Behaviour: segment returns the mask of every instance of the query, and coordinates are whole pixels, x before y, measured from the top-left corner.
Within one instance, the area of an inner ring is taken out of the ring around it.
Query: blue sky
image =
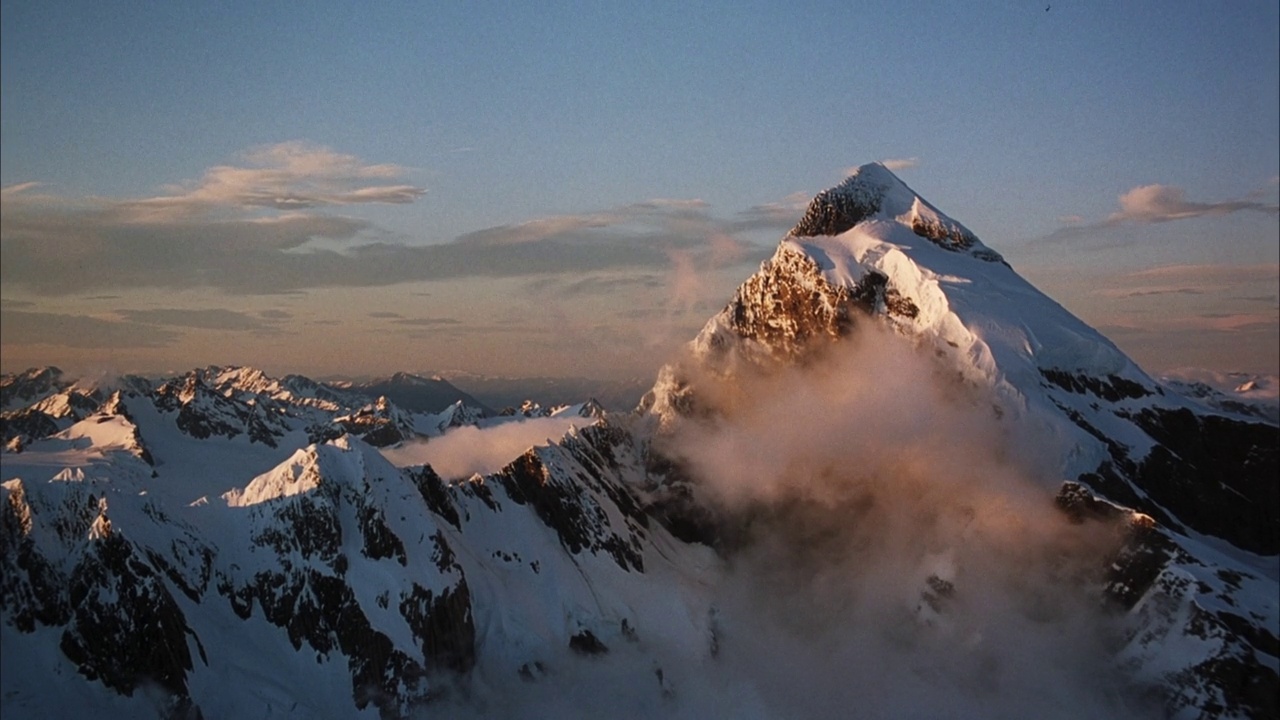
[[[1181,365],[1275,373],[1280,345],[1277,316],[1277,180],[1280,164],[1280,11],[1275,3],[778,3],[84,3],[5,1],[0,8],[0,181],[4,194],[2,363],[6,372],[46,362],[77,370],[155,371],[215,363],[250,363],[274,372],[369,374],[458,369],[497,374],[645,376],[697,329],[794,221],[804,200],[864,161],[891,160],[905,182],[972,230],[1051,296],[1101,329],[1153,373]]]

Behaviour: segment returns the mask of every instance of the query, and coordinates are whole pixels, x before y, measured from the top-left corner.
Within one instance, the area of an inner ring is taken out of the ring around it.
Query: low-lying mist
[[[484,428],[465,426],[454,428],[442,435],[426,441],[409,442],[399,446],[384,448],[381,453],[396,466],[403,467],[428,463],[444,479],[468,478],[476,473],[485,474],[497,472],[531,447],[557,441],[574,425],[582,426],[592,421],[576,416],[535,418],[508,422]]]
[[[864,323],[853,338],[800,365],[695,378],[696,402],[715,411],[685,420],[654,444],[691,479],[696,503],[712,510],[725,530],[721,566],[710,590],[713,634],[707,653],[697,659],[654,641],[594,659],[568,658],[537,684],[492,682],[485,692],[485,715],[499,717],[1019,718],[1144,717],[1160,713],[1112,660],[1124,637],[1120,618],[1102,602],[1101,573],[1121,539],[1118,530],[1098,523],[1072,524],[1053,504],[1061,480],[1052,470],[1061,451],[1005,413],[992,392],[966,383],[911,340]]]
[[[992,392],[965,382],[931,353],[899,335],[864,322],[852,338],[805,364],[697,381],[698,399],[719,411],[685,423],[660,446],[692,476],[695,499],[719,512],[734,535],[717,601],[725,630],[726,663],[751,680],[774,717],[1131,717],[1141,712],[1110,657],[1122,639],[1117,620],[1103,604],[1099,577],[1120,539],[1115,528],[1071,524],[1052,502],[1062,479],[1052,474],[1061,450],[1010,417]]]

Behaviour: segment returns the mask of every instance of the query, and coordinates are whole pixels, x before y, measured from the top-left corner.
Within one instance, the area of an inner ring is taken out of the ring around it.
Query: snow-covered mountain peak
[[[741,286],[727,308],[709,322],[692,346],[701,363],[724,369],[742,357],[756,364],[763,359],[790,361],[821,346],[814,339],[836,340],[852,331],[856,318],[874,316],[952,360],[962,377],[1021,396],[1045,381],[1045,373],[1087,376],[1137,386],[1154,395],[1157,385],[1110,341],[1028,283],[969,230],[928,203],[881,164],[862,165],[842,183],[816,195],[801,221],[783,238],[775,255]]]
[[[864,222],[896,222],[909,228],[917,235],[928,239],[944,249],[968,253],[982,260],[1001,261],[1001,256],[982,245],[972,232],[940,211],[910,188],[881,163],[870,163],[858,167],[841,183],[816,195],[800,221],[788,234],[787,238],[795,238],[839,235]]]
[[[412,373],[404,372],[396,372],[387,380],[390,382],[403,384],[413,386],[429,385],[428,379]],[[431,380],[437,380],[437,377],[432,377]]]
[[[268,376],[261,370],[250,367],[211,367],[206,370],[208,382],[224,394],[230,394],[234,392],[275,395],[281,393],[283,389],[278,381]]]
[[[69,384],[65,379],[61,370],[57,367],[49,366],[41,368],[32,368],[18,374],[4,376],[0,381],[0,410],[6,411],[25,406],[57,392]]]

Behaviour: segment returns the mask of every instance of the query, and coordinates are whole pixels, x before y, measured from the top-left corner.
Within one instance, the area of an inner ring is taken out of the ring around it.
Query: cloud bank
[[[244,154],[245,166],[216,166],[207,170],[199,181],[167,188],[172,194],[120,203],[118,209],[123,212],[135,211],[140,219],[156,219],[182,217],[223,208],[270,208],[278,210],[298,210],[324,206],[375,203],[403,204],[412,202],[426,193],[425,189],[407,184],[388,184],[406,175],[406,168],[389,164],[366,165],[359,158],[299,141],[255,148]]]
[[[376,240],[377,228],[368,220],[332,214],[332,210],[355,204],[403,204],[417,201],[427,190],[404,182],[407,170],[397,165],[366,163],[356,157],[298,141],[251,150],[241,164],[212,167],[197,181],[165,188],[165,194],[139,199],[67,198],[40,192],[40,183],[24,183],[3,188],[4,213],[0,221],[0,277],[7,286],[50,297],[130,288],[212,288],[238,294],[272,294],[308,288],[385,286],[405,282],[474,277],[527,277],[618,270],[667,270],[674,252],[689,252],[717,260],[744,256],[751,247],[731,234],[782,222],[773,215],[746,214],[731,220],[714,219],[703,201],[658,199],[591,213],[555,216],[475,231],[441,244],[401,244]]]
[[[574,425],[582,426],[590,421],[580,417],[548,417],[509,422],[486,428],[467,426],[455,428],[438,437],[425,442],[416,442],[382,449],[383,456],[399,467],[428,464],[442,477],[448,480],[465,479],[477,473],[486,474],[498,471],[532,447],[547,444],[560,438]]]
[[[720,409],[717,415],[688,420],[660,445],[691,474],[699,501],[720,511],[727,538],[717,563],[695,580],[710,599],[710,644],[704,655],[641,624],[636,642],[614,644],[606,655],[586,659],[552,651],[543,656],[546,671],[533,682],[513,682],[480,666],[465,686],[432,708],[453,717],[616,718],[958,718],[1159,718],[1109,658],[1118,630],[1097,602],[1095,577],[1116,537],[1072,525],[1054,509],[1038,459],[1023,453],[1025,429],[1001,423],[985,393],[956,384],[903,337],[868,330],[814,365],[718,380],[698,378],[699,403]]]
[[[1176,264],[1160,266],[1113,276],[1107,279],[1112,286],[1100,289],[1093,293],[1104,297],[1123,299],[1164,295],[1205,295],[1220,294],[1235,288],[1262,283],[1275,284],[1280,281],[1280,264],[1267,264],[1237,265]]]
[[[692,474],[695,497],[720,510],[730,537],[727,574],[716,590],[726,672],[749,686],[759,700],[761,717],[848,717],[906,717],[1007,718],[1142,717],[1148,709],[1108,658],[1119,629],[1098,604],[1096,579],[1117,539],[1109,530],[1070,525],[1053,507],[1052,494],[1060,481],[1044,462],[1046,441],[992,411],[997,401],[983,390],[959,384],[907,339],[864,325],[855,337],[812,366],[695,381],[698,397],[721,412],[682,424],[663,446]]]

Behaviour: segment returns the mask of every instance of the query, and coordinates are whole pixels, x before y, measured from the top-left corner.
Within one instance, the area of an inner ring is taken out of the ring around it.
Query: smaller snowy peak
[[[234,489],[221,495],[229,507],[245,507],[259,504],[273,499],[292,496],[315,489],[321,484],[323,474],[320,468],[319,446],[314,445],[296,451],[288,460],[270,471],[256,477],[242,489]]]
[[[837,236],[865,221],[874,220],[896,221],[909,227],[917,235],[928,239],[944,249],[968,253],[979,259],[994,262],[1002,262],[1001,256],[981,243],[975,235],[961,224],[947,216],[917,194],[881,163],[870,163],[859,167],[839,185],[818,193],[810,203],[802,219],[787,235],[792,238]]]
[[[95,391],[84,392],[74,386],[52,395],[48,396],[31,406],[35,410],[42,412],[54,418],[72,418],[79,420],[95,412],[103,401],[101,396]]]
[[[513,407],[506,407],[498,414],[502,416],[513,416],[518,415],[529,418],[536,417],[545,417],[550,415],[552,411],[550,408],[545,408],[539,403],[533,400],[526,399],[522,403],[519,408]]]
[[[278,439],[288,430],[279,408],[260,401],[260,396],[246,395],[246,399],[241,399],[237,393],[223,394],[203,380],[203,371],[195,371],[160,385],[152,396],[156,408],[165,413],[176,412],[176,424],[181,431],[195,439],[206,439],[214,435],[233,438],[244,433],[253,442],[259,442],[275,448]]]
[[[335,418],[331,424],[338,432],[354,434],[375,447],[383,447],[397,443],[416,435],[415,424],[412,416],[394,404],[384,396],[379,396],[375,402],[365,405],[353,413]]]
[[[397,372],[386,382],[411,386],[427,386],[440,381],[439,376],[434,376],[430,379],[425,378],[420,376],[405,372]]]
[[[600,419],[606,417],[606,411],[594,398],[590,398],[586,402],[574,404],[561,405],[551,410],[550,417],[579,417],[593,419]]]
[[[331,499],[339,497],[362,497],[368,493],[371,480],[388,478],[399,475],[399,471],[387,462],[375,448],[350,435],[345,435],[334,440],[306,446],[295,451],[289,458],[272,469],[257,476],[242,488],[234,488],[220,496],[231,507],[245,507],[316,491]]]
[[[460,399],[440,414],[445,420],[441,425],[448,428],[477,425],[486,415],[483,410],[467,405]]]
[[[221,368],[216,366],[205,369],[206,380],[211,386],[228,395],[237,392],[255,395],[263,394],[272,396],[281,394],[284,390],[278,381],[266,375],[263,371],[249,367],[231,367]]]
[[[604,417],[607,411],[595,398],[590,398],[584,402],[578,403],[565,403],[557,404],[547,407],[533,400],[526,400],[518,407],[508,407],[499,412],[500,417],[541,418],[552,417],[566,417],[573,416],[592,419],[598,419]]]
[[[494,414],[486,405],[444,379],[434,376],[429,378],[409,373],[400,372],[388,378],[381,378],[369,382],[352,384],[342,389],[372,397],[385,396],[399,407],[414,413],[438,413],[459,401],[469,406],[483,410],[488,415]]]
[[[21,373],[0,375],[0,410],[7,411],[27,406],[43,398],[61,391],[70,384],[64,377],[63,373],[58,367],[48,366],[41,368],[31,368]]]
[[[1200,369],[1183,368],[1170,371],[1160,379],[1164,385],[1180,395],[1199,402],[1216,411],[1253,420],[1261,419],[1274,425],[1280,425],[1280,376],[1245,373],[1226,373]]]

